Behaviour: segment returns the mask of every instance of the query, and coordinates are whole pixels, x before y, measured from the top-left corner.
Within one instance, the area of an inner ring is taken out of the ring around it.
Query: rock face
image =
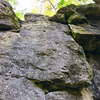
[[[4,0],[0,0],[0,30],[8,30],[13,29],[13,30],[21,28],[20,27],[20,22],[18,18],[16,16],[12,9],[11,5],[7,2]]]
[[[96,4],[100,5],[100,0],[93,0]]]
[[[55,21],[59,23],[66,24],[65,15],[66,14],[61,14],[59,13],[55,15],[52,17],[48,19],[51,21]]]
[[[58,13],[63,14],[65,14],[65,17],[68,18],[68,17],[76,12],[76,6],[72,4],[73,5],[70,5],[66,7],[64,7],[58,10],[57,13],[58,15]]]
[[[43,15],[37,14],[28,13],[26,14],[25,15],[25,20],[26,21],[22,22],[22,26],[19,33],[17,33],[9,31],[0,31],[0,100],[99,100],[100,98],[100,79],[99,74],[100,76],[99,59],[100,57],[98,53],[99,53],[99,30],[97,34],[97,31],[99,28],[99,22],[98,24],[94,21],[88,20],[90,24],[89,26],[88,24],[77,26],[72,24],[68,24],[68,26],[66,23],[62,24],[57,22],[49,21],[50,19],[48,16],[44,17]],[[58,15],[62,15],[67,16],[63,13],[59,13]],[[87,47],[90,45],[90,48]],[[73,8],[72,6],[69,7]],[[63,22],[63,19],[59,19],[62,20]],[[62,11],[57,11],[60,12]]]
[[[76,6],[72,4],[72,5],[67,6],[67,7],[62,8],[57,11],[56,15],[55,15],[49,19],[53,19],[50,21],[56,21],[54,22],[62,23],[61,20],[58,19],[62,17],[59,17],[60,13],[62,16],[62,13],[64,17],[65,15],[65,20],[63,17],[63,21],[68,24],[68,23],[77,25],[80,24],[86,24],[84,23],[89,24],[88,22],[89,22],[92,20],[100,20],[100,6],[95,4],[91,4],[87,5],[83,6],[85,5],[81,5],[77,7]],[[87,20],[88,18],[88,21]]]
[[[94,53],[96,54],[90,53],[86,53],[87,57],[87,61],[88,61],[90,65],[93,70],[94,75],[93,80],[93,85],[92,83],[94,97],[94,100],[99,100],[100,98],[100,54]]]
[[[67,23],[76,25],[79,24],[88,24],[88,22],[85,16],[81,14],[77,13],[74,13],[74,14],[70,16],[67,20]]]
[[[6,33],[1,35],[2,39],[0,43],[2,59],[1,66],[0,74],[5,75],[6,75],[9,80],[9,76],[20,79],[25,78],[31,81],[41,88],[45,91],[50,92],[50,91],[65,90],[68,88],[78,88],[76,89],[87,87],[91,85],[91,80],[92,72],[89,65],[86,60],[84,52],[81,46],[78,45],[71,36],[62,31],[63,28],[60,29],[59,26],[62,27],[66,27],[68,33],[69,29],[67,25],[58,24],[54,22],[51,22],[46,20],[40,21],[38,17],[39,21],[26,23],[23,24],[19,35],[16,33]],[[5,43],[5,37],[9,38],[6,41],[9,41],[9,45]],[[15,79],[13,82],[18,80]],[[6,55],[6,56],[3,55],[7,54]],[[33,92],[34,94],[34,89]]]
[[[83,47],[85,51],[96,52],[100,52],[100,45],[99,47],[100,43],[100,40],[99,42],[100,38],[100,33],[99,29],[96,28],[92,26],[88,25],[82,26],[78,26],[70,24],[69,26],[72,32],[72,35],[77,42],[81,45],[83,46],[81,47]]]
[[[100,20],[100,6],[98,5],[92,4],[90,4],[86,6],[82,5],[78,6],[76,9],[76,11],[85,15],[88,20]]]

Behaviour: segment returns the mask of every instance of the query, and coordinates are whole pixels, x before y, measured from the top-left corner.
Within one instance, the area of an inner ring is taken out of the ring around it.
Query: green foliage
[[[44,9],[36,7],[30,11],[33,13],[37,13],[35,14],[39,13],[44,12],[44,15],[53,16],[56,12],[57,10],[63,7],[65,7],[71,4],[79,5],[83,3],[86,3],[87,1],[90,2],[93,0],[60,0],[60,1],[56,6],[55,1],[57,0],[43,0],[42,4],[44,1],[43,8]],[[18,0],[5,0],[7,1],[13,6],[13,10],[14,10],[18,18],[19,17],[20,19],[24,19],[24,15],[26,11],[16,11],[16,8],[18,4]],[[41,0],[34,0],[38,2],[37,3],[41,2]]]
[[[69,5],[71,4],[67,4],[69,3],[65,0],[60,0],[60,2],[58,4],[58,9]]]
[[[69,6],[69,5],[73,4],[77,5],[84,4],[87,2],[89,2],[89,3],[93,0],[60,0],[60,2],[56,5],[58,5],[58,9],[62,8],[63,7]]]
[[[37,7],[31,11],[32,13],[39,14],[40,13],[38,8]]]
[[[18,1],[16,0],[5,0],[8,2],[13,6],[13,10],[15,10],[15,12],[16,16],[22,20],[24,20],[24,11],[16,11],[16,5],[18,5]],[[11,11],[11,13],[12,13],[12,12]]]
[[[6,0],[6,1],[15,6],[16,5],[18,4],[18,1],[16,0]]]
[[[15,14],[16,12],[16,16],[22,20],[24,20],[24,12],[22,11],[16,11]]]

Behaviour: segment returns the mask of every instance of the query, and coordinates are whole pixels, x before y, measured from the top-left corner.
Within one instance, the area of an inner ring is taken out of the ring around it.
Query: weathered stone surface
[[[85,15],[87,19],[92,20],[100,20],[100,6],[95,4],[91,4],[87,5],[81,5],[77,7],[76,11]]]
[[[42,83],[43,88],[48,88],[48,90],[56,89],[60,89],[66,87],[76,88],[80,87],[84,87],[84,85],[88,86],[90,84],[89,79],[88,73],[83,74],[87,69],[85,66],[89,66],[85,63],[87,62],[84,62],[85,65],[83,66],[83,64],[81,69],[80,67],[81,63],[84,63],[80,61],[82,60],[76,61],[73,60],[77,57],[78,59],[77,53],[80,53],[81,51],[82,56],[83,57],[79,59],[85,59],[84,56],[84,54],[81,47],[80,48],[71,37],[62,32],[56,32],[55,29],[53,31],[52,28],[51,23],[47,21],[40,21],[43,23],[38,23],[38,27],[36,29],[35,27],[37,24],[37,22],[31,25],[27,24],[21,31],[21,35],[26,38],[30,38],[28,39],[18,43],[26,52],[25,54],[22,54],[22,57],[18,51],[20,47],[14,51],[12,54],[14,54],[14,61],[16,64],[16,59],[20,59],[23,59],[28,65],[28,62],[30,66],[27,71],[26,76],[31,79],[36,80],[36,84],[41,85]],[[72,55],[74,54],[75,56],[71,58],[71,57],[67,55]],[[27,51],[32,49],[32,50],[31,54],[28,53],[29,51]],[[27,56],[30,56],[31,60],[27,59]],[[27,47],[28,45],[28,50],[26,49],[26,44],[28,44]],[[46,84],[49,87],[45,87]],[[74,53],[75,51],[76,53],[75,55]],[[21,64],[22,67],[21,61],[20,63],[18,63]],[[19,57],[19,58],[18,57],[19,54],[20,56]],[[70,42],[70,43],[67,42],[71,41]],[[60,43],[64,42],[63,43],[63,44]],[[70,62],[74,61],[73,62],[73,63]],[[77,73],[74,72],[78,71],[77,72]],[[27,27],[30,26],[29,28]],[[72,51],[75,50],[74,52]],[[46,29],[47,27],[47,31]],[[32,41],[31,39],[32,37]],[[70,79],[69,77],[70,75]],[[37,30],[38,29],[40,30]],[[22,50],[21,51],[22,53]],[[32,67],[33,66],[35,67]],[[72,69],[74,70],[71,70]]]
[[[1,88],[2,93],[0,97],[4,99],[13,100],[15,95],[15,98],[17,98],[17,93],[19,97],[18,100],[23,100],[23,98],[28,98],[28,100],[31,100],[32,97],[35,100],[45,100],[44,97],[44,92],[47,93],[50,91],[66,90],[68,88],[78,88],[76,89],[87,87],[91,85],[91,79],[90,77],[92,72],[90,71],[90,67],[86,60],[84,52],[81,46],[78,45],[70,35],[68,35],[64,32],[66,28],[60,28],[58,27],[63,27],[63,25],[58,23],[48,21],[43,19],[43,21],[37,20],[34,22],[23,23],[20,33],[8,32],[0,32],[1,36],[0,37],[0,73],[1,81],[0,83],[3,88],[2,88]],[[69,32],[68,26],[66,25],[67,32]],[[39,91],[39,87],[43,89],[43,91],[43,93],[41,89]],[[6,76],[8,80],[5,80],[5,76]],[[73,100],[79,100],[74,98]],[[25,80],[25,83],[22,81]],[[6,88],[6,84],[8,87]],[[33,86],[32,84],[33,81]],[[5,89],[3,90],[4,87]],[[21,88],[20,90],[18,89]],[[9,95],[7,94],[10,93]],[[30,97],[28,96],[31,95]]]
[[[66,19],[68,19],[68,17],[76,12],[76,7],[73,3],[72,5],[70,5],[66,7],[61,8],[56,12],[58,13],[65,14]]]
[[[100,20],[89,20],[90,25],[94,27],[95,28],[100,31]]]
[[[69,25],[72,33],[73,38],[78,42],[76,43],[78,43],[83,47],[85,51],[89,51],[94,52],[95,51],[96,52],[100,52],[100,31],[98,30],[99,29],[88,25],[86,26],[81,27],[83,26],[70,25],[72,24]]]
[[[74,91],[73,89],[73,91],[69,90],[69,92],[60,91],[58,92],[50,92],[50,93],[46,95],[46,100],[82,100],[81,93],[77,90]],[[73,94],[73,95],[72,96],[72,94]]]
[[[50,21],[58,22],[59,23],[66,24],[65,14],[62,14],[58,13],[52,17],[49,18]]]
[[[5,31],[0,31],[0,100],[100,100],[100,60],[99,62],[100,56],[100,35],[100,25],[99,14],[92,20],[87,17],[85,13],[82,12],[88,19],[90,25],[82,25],[78,26],[70,24],[68,26],[64,24],[56,23],[57,22],[48,21],[49,17],[48,16],[44,17],[43,15],[29,13],[25,14],[25,19],[26,21],[22,23],[22,28],[20,29],[20,33],[11,32]],[[59,10],[57,14],[65,16],[66,20],[70,15],[71,18],[72,14],[67,13],[69,14],[66,18],[66,13],[63,13],[63,10]],[[93,10],[94,8],[98,9],[98,11],[93,14],[97,14],[99,10],[99,9],[98,5],[93,5]],[[72,7],[73,13],[75,13],[75,8]],[[88,10],[92,7],[88,7],[87,10]],[[90,11],[89,13],[89,17],[91,15]],[[84,50],[86,54],[86,56],[85,57]],[[92,86],[91,83],[91,79],[92,81]],[[70,8],[72,5],[68,7]],[[60,9],[64,9],[66,8],[62,8]],[[63,21],[61,18],[60,19]]]
[[[87,57],[87,59],[90,65],[93,70],[93,74],[94,72],[93,76],[92,87],[94,96],[94,100],[99,100],[100,98],[100,54],[96,53],[86,53]]]
[[[78,25],[79,24],[88,24],[88,22],[86,18],[83,14],[77,13],[72,14],[67,20],[67,23],[72,24]]]
[[[39,88],[35,86],[33,82],[26,79],[22,77],[23,78],[19,77],[21,78],[17,78],[9,76],[2,76],[4,77],[0,76],[0,100],[45,100],[45,95],[43,91]]]
[[[18,18],[16,16],[12,9],[11,5],[7,2],[4,0],[0,0],[0,30],[5,30],[16,29],[20,28],[20,22]]]
[[[45,20],[49,20],[47,19],[50,17],[39,14],[30,13],[26,13],[24,16],[25,20],[29,22],[34,22],[43,20],[41,21]]]
[[[93,98],[93,95],[91,91],[87,89],[81,89],[83,90],[79,89],[81,90],[74,89],[76,90],[72,89],[68,89],[67,91],[61,91],[55,92],[51,92],[46,95],[46,100],[93,100],[92,96]]]
[[[27,21],[22,23],[26,23],[26,22],[36,22],[36,21],[42,21],[42,23],[41,24],[44,23],[43,21],[46,21],[47,20],[47,23],[48,23],[48,20],[52,19],[52,18],[50,18],[48,16],[45,16],[45,17],[42,15],[40,14],[27,13],[25,14],[25,20]],[[62,31],[68,34],[70,34],[70,29],[68,28],[68,25],[65,25],[65,24],[60,24],[60,23],[52,22],[52,23],[50,23],[51,26],[50,26],[51,27],[51,30],[56,30],[57,29],[57,31],[63,32]],[[63,21],[60,20],[60,17],[59,20],[60,22],[63,22]],[[44,32],[46,29],[42,27],[44,29]],[[58,20],[58,19],[55,19],[55,20]],[[37,28],[36,30],[38,30]],[[65,23],[65,21],[64,22]],[[60,15],[60,14],[59,14]],[[64,16],[63,16],[64,17]],[[40,23],[39,23],[40,24]]]

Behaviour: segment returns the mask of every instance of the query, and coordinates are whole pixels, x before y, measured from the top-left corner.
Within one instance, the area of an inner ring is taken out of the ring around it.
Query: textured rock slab
[[[100,20],[100,6],[95,4],[91,4],[87,5],[81,5],[77,7],[76,11],[85,15],[87,19],[92,20]]]
[[[44,21],[42,20],[48,20],[49,17],[47,16],[43,17],[45,16],[41,14],[27,13],[24,15],[25,20],[29,22],[29,21],[31,22],[42,21],[40,20]]]
[[[88,26],[81,26],[71,25],[72,24],[69,25],[72,32],[72,35],[77,42],[85,49],[83,50],[94,52],[94,51],[99,52],[100,52],[100,31],[98,30],[99,29],[91,26],[86,25]]]
[[[80,66],[82,62],[79,59],[78,63],[77,61],[73,61],[77,58],[78,58],[77,54],[79,53],[83,54],[82,59],[86,59],[84,58],[84,54],[82,48],[73,40],[71,36],[69,36],[62,32],[55,32],[55,28],[54,30],[50,30],[52,29],[50,22],[44,22],[43,21],[42,26],[45,26],[45,30],[47,28],[49,29],[44,31],[44,28],[41,28],[41,22],[38,26],[39,31],[34,32],[30,31],[31,33],[28,34],[24,33],[29,31],[24,29],[26,29],[28,24],[26,26],[21,32],[21,35],[26,37],[29,38],[27,42],[31,41],[30,45],[34,48],[32,48],[34,52],[34,53],[30,55],[30,54],[27,55],[33,56],[33,60],[30,59],[30,64],[32,64],[32,62],[36,70],[33,69],[31,65],[30,68],[28,72],[27,73],[27,77],[33,79],[38,80],[36,83],[36,84],[41,85],[41,83],[44,89],[46,83],[48,87],[52,87],[48,89],[58,89],[63,88],[68,86],[69,87],[76,88],[80,86],[84,87],[84,85],[88,85],[87,86],[90,84],[88,78],[88,74],[82,74],[88,69],[82,65],[82,69],[81,70]],[[32,25],[30,29],[33,30],[34,30],[35,25],[36,24]],[[74,54],[76,56],[70,57]],[[86,65],[87,67],[88,65],[87,66],[85,61],[84,63]],[[29,52],[27,51],[25,52],[27,52],[26,54]],[[25,61],[27,62],[27,58]],[[31,37],[31,38],[28,37],[32,36]],[[27,47],[30,48],[30,47],[31,46]],[[54,87],[51,86],[54,85]],[[32,40],[30,39],[33,38]],[[24,43],[23,46],[25,45]],[[81,85],[79,84],[82,83]],[[41,30],[41,34],[40,32]],[[70,44],[69,42],[70,40]],[[70,75],[70,79],[69,77]],[[73,51],[74,49],[74,52]],[[20,57],[21,59],[21,56]],[[25,59],[25,56],[24,57]],[[22,58],[23,60],[23,57]],[[29,64],[29,61],[28,62]],[[74,63],[71,63],[72,62]],[[39,81],[41,82],[38,82]],[[83,84],[84,83],[86,84]]]
[[[57,24],[56,27],[53,21],[53,23],[49,21],[37,21],[33,23],[30,22],[25,24],[24,22],[23,26],[20,32],[20,37],[18,37],[12,42],[12,45],[8,45],[9,50],[8,54],[6,53],[3,54],[7,56],[3,56],[1,63],[2,69],[1,67],[0,73],[5,75],[9,75],[17,77],[22,76],[20,77],[25,77],[29,79],[34,80],[36,84],[40,86],[40,87],[49,91],[62,89],[62,90],[68,87],[73,88],[80,88],[89,86],[91,83],[89,73],[90,75],[89,69],[88,71],[89,66],[90,65],[86,62],[84,52],[81,46],[78,45],[71,36],[67,35],[67,34],[57,27]],[[7,52],[6,49],[2,48],[3,52]],[[4,39],[2,39],[0,43],[5,43],[4,42]],[[1,47],[3,47],[3,44],[1,44],[0,48]]]
[[[74,89],[76,90],[72,89],[68,89],[67,91],[61,91],[55,92],[51,92],[47,94],[46,95],[46,100],[93,100],[92,95],[93,97],[93,95],[91,91],[87,89],[79,89],[81,90]]]
[[[6,30],[15,29],[19,29],[20,28],[20,24],[19,20],[16,16],[12,9],[13,9],[9,3],[4,0],[0,0],[0,30]]]
[[[79,91],[76,90],[76,91],[73,90],[74,91],[64,92],[64,91],[59,91],[59,92],[51,92],[50,93],[46,95],[46,100],[82,100],[81,94],[79,93]],[[73,93],[74,95],[72,95]],[[76,91],[77,91],[77,92]],[[70,94],[71,93],[71,94]]]
[[[23,78],[19,77],[21,78],[16,78],[8,76],[7,78],[7,76],[3,77],[5,76],[1,77],[0,75],[0,99],[3,100],[45,100],[45,95],[43,91],[35,86],[34,83],[24,78]]]
[[[93,54],[89,53],[85,54],[87,55],[87,59],[92,69],[94,74],[93,81],[92,80],[93,84],[92,82],[92,87],[94,95],[95,100],[99,100],[100,98],[100,54],[94,54],[96,53]]]
[[[26,22],[25,23],[27,22],[35,22],[35,24],[37,28],[34,27],[34,30],[41,30],[40,26],[37,25],[36,23],[37,23],[36,21],[42,21],[42,22],[37,22],[42,25],[42,24],[45,24],[45,27],[41,26],[43,29],[44,30],[44,33],[46,29],[50,27],[51,30],[53,31],[54,30],[56,31],[56,30],[61,32],[64,32],[68,34],[70,33],[70,30],[67,25],[61,24],[60,23],[53,22],[51,24],[48,23],[48,21],[47,21],[47,24],[44,23],[43,21],[49,20],[52,19],[52,17],[50,18],[48,16],[46,16],[45,17],[43,15],[40,15],[40,14],[26,13],[24,17],[25,17]],[[59,18],[58,19],[56,18],[55,20],[57,21],[59,19],[60,22],[62,23],[63,22],[65,23],[65,20],[63,21]],[[49,26],[47,27],[47,25],[49,24]],[[59,16],[60,14],[58,14]],[[64,15],[63,16],[64,17]],[[52,25],[50,26],[50,25]],[[55,18],[55,17],[54,17]],[[52,20],[53,21],[53,20]],[[30,25],[30,24],[29,24]],[[46,27],[46,28],[45,28]]]

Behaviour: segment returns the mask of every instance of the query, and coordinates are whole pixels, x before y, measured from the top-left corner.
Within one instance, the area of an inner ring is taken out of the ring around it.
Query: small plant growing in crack
[[[85,31],[85,29],[82,29],[82,31]]]

